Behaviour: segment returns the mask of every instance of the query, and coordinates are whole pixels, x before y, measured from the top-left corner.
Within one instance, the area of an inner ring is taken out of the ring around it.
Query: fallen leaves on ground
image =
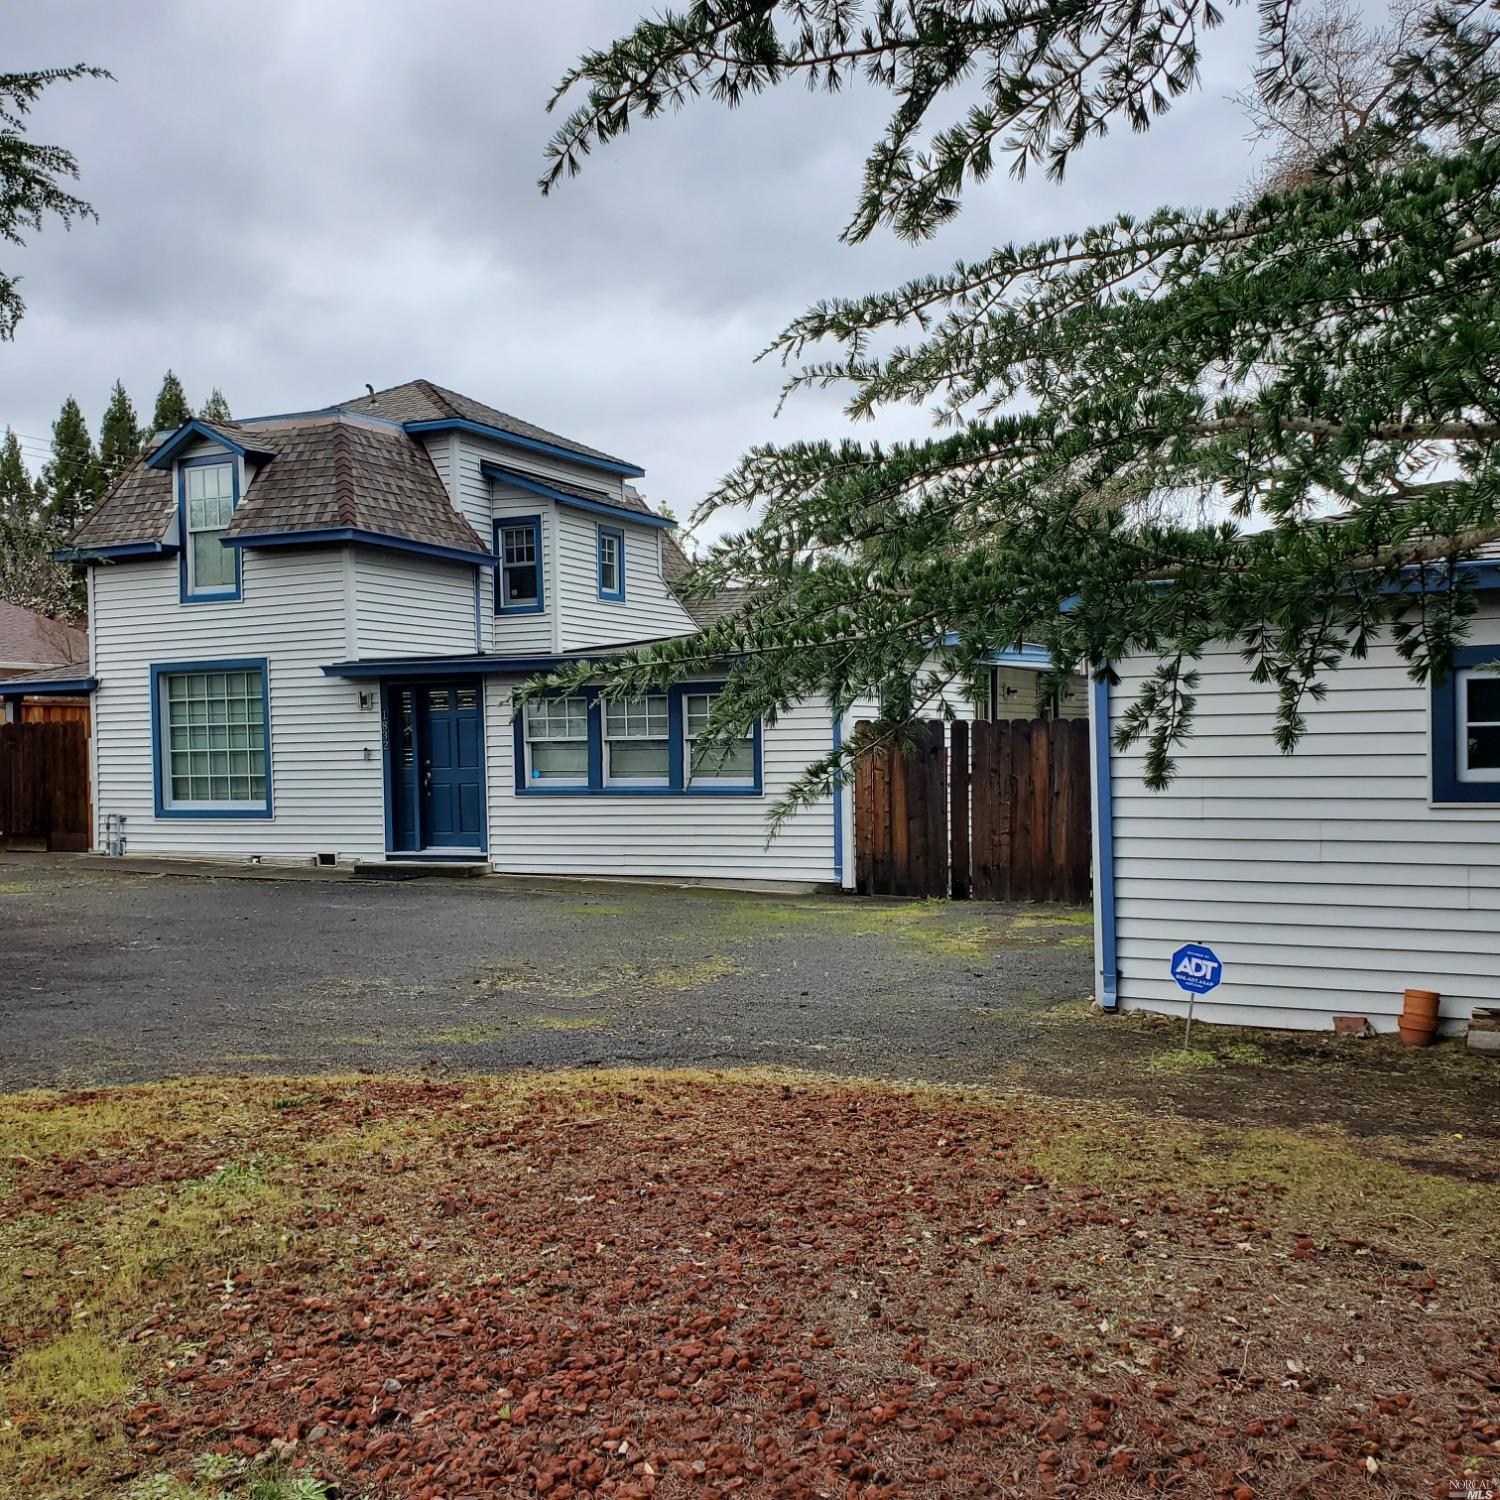
[[[290,1465],[370,1496],[950,1496],[1214,1496],[1447,1495],[1467,1473],[1495,1478],[1500,1459],[1495,1264],[1475,1253],[1500,1197],[1491,1187],[1413,1181],[1416,1199],[1326,1210],[1296,1173],[1216,1167],[1202,1134],[1132,1115],[1104,1123],[1059,1105],[861,1084],[614,1073],[521,1081],[227,1081],[11,1100],[0,1152],[10,1174],[0,1211],[0,1358],[19,1359],[84,1326],[128,1347],[131,1396],[83,1413],[97,1441],[80,1449],[53,1435],[63,1398],[45,1385],[0,1403],[21,1443],[0,1447],[0,1477],[56,1493],[102,1493],[135,1473],[184,1472],[207,1450]],[[91,1100],[121,1111],[107,1127],[85,1127]]]

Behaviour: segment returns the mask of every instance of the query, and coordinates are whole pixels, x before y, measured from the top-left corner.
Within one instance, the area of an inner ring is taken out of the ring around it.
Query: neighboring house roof
[[[674,537],[667,533],[662,539],[663,553],[663,576],[679,602],[700,629],[705,629],[722,619],[739,612],[756,591],[751,587],[724,588],[706,596],[694,596],[680,586],[690,572],[691,562]],[[639,501],[640,497],[627,486],[626,493]]]
[[[341,409],[363,412],[401,423],[460,420],[495,429],[535,443],[540,443],[638,472],[637,467],[628,461],[580,443],[425,380],[417,380],[341,403]]]
[[[88,641],[86,632],[68,624],[0,600],[0,667],[46,667],[52,664],[86,662],[88,655]]]
[[[213,431],[266,457],[251,469],[251,479],[227,533],[230,538],[348,530],[488,556],[489,550],[466,520],[454,509],[425,449],[417,440],[398,430],[330,411],[252,425],[221,423]],[[73,534],[71,546],[81,552],[162,542],[177,507],[170,468],[153,469],[145,456],[131,467]]]

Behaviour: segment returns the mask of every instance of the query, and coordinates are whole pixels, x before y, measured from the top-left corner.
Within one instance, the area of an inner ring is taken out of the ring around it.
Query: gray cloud
[[[11,0],[9,58],[14,67],[87,60],[111,68],[119,82],[63,85],[34,114],[34,134],[74,149],[101,221],[64,234],[53,226],[4,263],[23,274],[29,310],[14,344],[0,347],[0,420],[41,439],[69,392],[95,425],[117,375],[147,408],[166,366],[176,368],[196,402],[218,383],[241,415],[314,406],[422,375],[644,464],[648,492],[684,511],[754,441],[837,434],[843,426],[835,396],[802,396],[773,421],[781,370],[751,360],[783,323],[816,297],[874,289],[1015,239],[1047,234],[1161,201],[1224,202],[1247,177],[1243,121],[1226,95],[1245,85],[1253,52],[1253,9],[1238,10],[1209,45],[1204,87],[1147,137],[1115,136],[1081,154],[1065,186],[996,178],[936,243],[912,248],[886,237],[851,250],[836,240],[855,193],[864,151],[886,115],[884,96],[811,97],[795,87],[730,113],[706,103],[637,130],[545,201],[534,186],[554,122],[543,111],[553,82],[582,49],[609,39],[640,13],[640,0],[583,0],[547,7],[446,0],[417,9],[339,0],[130,4]],[[883,436],[919,434],[923,413],[885,417],[873,430]]]

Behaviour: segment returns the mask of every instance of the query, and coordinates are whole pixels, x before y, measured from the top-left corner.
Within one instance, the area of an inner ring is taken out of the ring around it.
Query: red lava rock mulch
[[[1143,1121],[1118,1143],[1119,1162],[1167,1161],[1154,1185],[1073,1185],[1037,1165],[1102,1135],[1066,1121],[1042,1128],[1028,1111],[884,1089],[655,1083],[464,1106],[464,1089],[392,1095],[403,1122],[428,1112],[409,1144],[386,1139],[359,1168],[318,1162],[315,1128],[324,1118],[382,1119],[380,1080],[283,1112],[313,1145],[291,1173],[326,1252],[239,1270],[229,1292],[158,1310],[141,1332],[149,1347],[194,1349],[128,1417],[130,1443],[146,1464],[181,1467],[206,1448],[279,1452],[366,1495],[840,1496],[1260,1496],[1447,1495],[1467,1469],[1493,1475],[1500,1448],[1495,1265],[1414,1250],[1420,1230],[1396,1222],[1365,1239],[1265,1185],[1213,1186],[1184,1165],[1181,1188],[1162,1185],[1172,1154]]]

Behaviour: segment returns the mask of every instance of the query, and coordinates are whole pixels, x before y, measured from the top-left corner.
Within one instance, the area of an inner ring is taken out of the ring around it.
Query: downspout
[[[1115,892],[1115,870],[1112,804],[1112,755],[1110,713],[1110,683],[1107,677],[1093,681],[1092,708],[1092,748],[1091,765],[1094,799],[1094,901],[1099,983],[1098,1001],[1105,1010],[1116,1011],[1119,1005]],[[1100,670],[1108,672],[1108,663],[1102,663]]]
[[[845,789],[843,783],[833,787],[833,828],[835,885],[842,890],[844,869],[844,819],[843,808]],[[832,722],[832,747],[835,753],[840,750],[842,743],[842,713],[835,713]]]

